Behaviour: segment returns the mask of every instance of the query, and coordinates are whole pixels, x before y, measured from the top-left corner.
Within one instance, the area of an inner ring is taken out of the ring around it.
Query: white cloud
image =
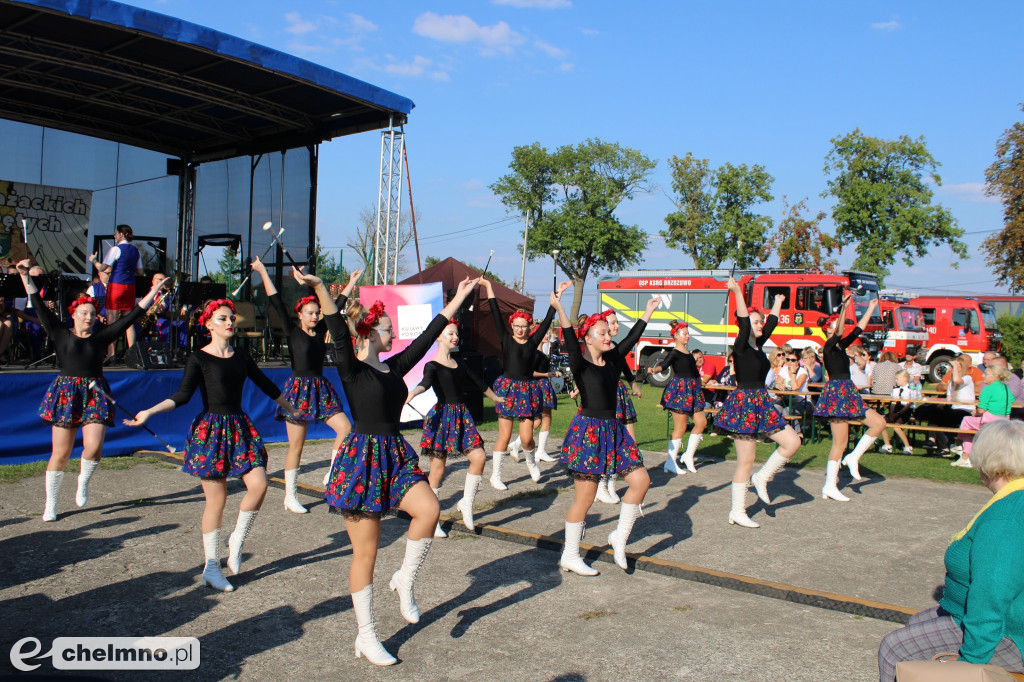
[[[549,56],[558,59],[563,58],[568,55],[568,50],[554,46],[541,40],[535,40],[534,45],[536,47]]]
[[[441,16],[432,12],[426,12],[415,19],[413,33],[442,42],[455,43],[479,43],[482,54],[488,55],[500,52],[507,55],[512,55],[515,46],[522,44],[525,38],[510,27],[506,22],[502,21],[490,26],[481,26],[466,15],[449,15]]]
[[[575,63],[566,62],[562,62],[558,67],[560,71],[567,72],[572,71],[575,67]]]
[[[357,32],[366,33],[377,31],[378,27],[377,25],[358,14],[354,13],[349,13],[348,18],[352,29]]]
[[[985,183],[969,182],[969,183],[951,184],[945,184],[937,188],[940,193],[945,196],[972,203],[999,203],[1000,201],[998,197],[985,196]]]
[[[446,82],[450,80],[449,74],[435,65],[431,59],[418,55],[414,56],[412,60],[399,60],[395,55],[384,55],[388,61],[386,64],[380,65],[369,59],[363,59],[356,62],[359,67],[380,71],[398,76],[414,78],[426,78],[437,81]]]
[[[585,28],[580,30],[584,35],[591,36],[596,36],[600,35],[600,31],[593,29]]]
[[[892,32],[901,29],[903,24],[894,19],[887,22],[878,22],[872,23],[872,29],[887,32]]]
[[[303,35],[317,30],[317,24],[307,20],[302,19],[301,15],[297,12],[290,12],[285,15],[285,18],[288,23],[284,30],[289,33],[296,35]]]
[[[570,0],[492,0],[493,4],[511,6],[519,8],[550,9],[570,8],[572,4]]]

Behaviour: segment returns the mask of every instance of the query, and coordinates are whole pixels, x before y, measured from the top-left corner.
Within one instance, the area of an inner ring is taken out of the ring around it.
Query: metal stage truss
[[[374,284],[397,284],[401,221],[401,199],[403,183],[404,131],[401,127],[396,129],[393,120],[387,130],[381,132],[380,174],[374,252]]]

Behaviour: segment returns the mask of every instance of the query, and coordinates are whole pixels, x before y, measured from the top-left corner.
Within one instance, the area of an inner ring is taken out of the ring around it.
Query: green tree
[[[1024,317],[1007,314],[1000,315],[997,321],[997,327],[1002,336],[1001,354],[1007,358],[1010,363],[1010,370],[1019,367],[1021,359],[1024,358]]]
[[[313,272],[319,276],[326,285],[336,284],[340,283],[345,284],[348,280],[348,274],[342,266],[341,262],[331,253],[324,250],[319,234],[317,235],[313,251],[313,262],[314,268]]]
[[[958,258],[968,259],[967,247],[960,239],[963,233],[950,212],[939,205],[932,205],[933,193],[926,181],[926,176],[939,186],[942,181],[936,171],[939,164],[928,151],[923,137],[913,139],[905,135],[893,141],[870,137],[856,129],[851,133],[831,139],[832,147],[825,160],[824,173],[829,177],[828,188],[821,196],[832,195],[837,200],[832,212],[836,237],[842,245],[857,244],[857,257],[853,264],[854,268],[873,272],[883,280],[898,257],[910,267],[915,257],[925,257],[930,246],[948,245],[954,254],[950,266],[958,267]]]
[[[1004,226],[1002,230],[985,240],[981,246],[987,255],[986,262],[993,267],[999,284],[1006,284],[1014,292],[1024,291],[1024,122],[1017,122],[1003,133],[996,145],[996,159],[986,171],[986,195],[1000,197],[1004,208]]]
[[[820,212],[812,218],[805,217],[807,198],[790,207],[783,196],[783,218],[770,238],[762,254],[762,260],[767,260],[771,253],[778,254],[779,266],[785,268],[802,268],[834,273],[838,265],[838,261],[830,256],[839,249],[838,240],[820,230],[820,222],[826,218],[825,212]]]
[[[592,272],[621,269],[639,263],[649,237],[637,225],[625,225],[614,214],[623,200],[630,199],[638,192],[650,192],[649,176],[657,164],[638,150],[595,139],[589,139],[575,146],[567,145],[550,152],[538,143],[514,148],[509,166],[512,171],[491,185],[491,189],[509,209],[528,217],[530,223],[526,246],[527,259],[549,258],[556,249],[560,251],[556,261],[558,267],[574,282],[574,294],[570,313],[574,318],[578,313],[587,276]]]
[[[217,262],[218,270],[208,274],[215,283],[222,283],[226,285],[228,298],[236,301],[238,297],[232,295],[232,293],[240,282],[242,278],[239,274],[241,267],[241,262],[238,256],[238,252],[232,245],[224,248],[221,258]]]
[[[667,229],[660,232],[669,247],[680,249],[692,258],[696,268],[715,269],[731,258],[740,267],[749,267],[757,263],[765,248],[772,225],[772,218],[754,213],[753,206],[774,200],[770,190],[774,180],[763,166],[734,165],[727,163],[716,169],[711,169],[709,159],[698,159],[688,152],[685,157],[672,156],[669,162],[674,196],[670,198],[678,209],[665,217]]]

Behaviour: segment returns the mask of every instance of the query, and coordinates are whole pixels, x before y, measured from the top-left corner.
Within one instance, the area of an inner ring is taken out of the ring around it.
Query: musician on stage
[[[135,277],[143,273],[141,254],[131,242],[133,238],[133,229],[128,225],[117,225],[113,235],[115,245],[110,249],[102,262],[97,259],[98,253],[92,254],[91,261],[98,271],[110,270],[110,281],[107,287],[107,299],[108,323],[113,323],[135,307],[136,300],[135,289]],[[124,330],[128,348],[136,342],[136,334],[133,325]],[[115,343],[111,343],[108,355],[113,356]]]

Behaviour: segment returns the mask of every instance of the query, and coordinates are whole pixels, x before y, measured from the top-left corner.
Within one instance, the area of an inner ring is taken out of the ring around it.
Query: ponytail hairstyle
[[[69,315],[73,315],[78,306],[92,304],[98,312],[99,308],[95,299],[84,294],[80,294],[77,299],[72,302],[68,308]]]
[[[319,306],[318,300],[316,296],[307,296],[302,298],[296,303],[295,308],[295,312],[298,314],[304,306],[310,303],[317,303]]]
[[[575,326],[580,327],[584,324],[588,317],[586,314],[580,314],[578,315]]]
[[[131,242],[133,239],[133,229],[128,224],[123,224],[116,226],[115,231],[119,233],[123,236],[126,241]]]
[[[365,309],[361,317],[353,320],[351,311],[349,314],[354,323],[356,334],[360,337],[368,337],[370,333],[382,317],[386,315],[384,303],[378,300],[373,303],[369,309]]]
[[[236,310],[233,302],[227,299],[217,299],[215,300],[211,300],[205,307],[198,320],[199,325],[204,327],[218,309],[222,307],[228,307],[234,314]]]
[[[674,339],[679,331],[684,328],[688,328],[688,322],[681,321],[672,325],[670,332],[671,337]]]
[[[521,318],[527,322],[528,327],[533,325],[533,317],[523,309],[519,309],[511,314],[508,319],[510,327],[515,320]]]
[[[591,315],[582,322],[579,327],[579,337],[581,341],[584,340],[587,334],[594,325],[600,322],[607,322],[605,315],[601,313]]]

